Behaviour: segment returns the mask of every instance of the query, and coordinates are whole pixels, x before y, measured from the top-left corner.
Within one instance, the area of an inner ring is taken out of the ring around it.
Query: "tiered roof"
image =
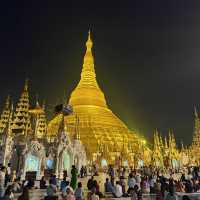
[[[12,130],[13,134],[18,135],[27,135],[31,130],[30,118],[29,111],[29,100],[28,85],[28,81],[26,80],[24,88],[20,98],[17,104],[16,109],[14,113],[14,118],[12,124]]]

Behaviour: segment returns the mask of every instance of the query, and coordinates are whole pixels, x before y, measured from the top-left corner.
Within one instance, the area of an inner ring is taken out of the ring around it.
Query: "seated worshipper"
[[[57,186],[57,180],[56,175],[51,175],[50,179],[53,185]]]
[[[106,182],[104,184],[105,192],[109,192],[113,193],[114,192],[114,188],[109,180],[109,178],[106,178]]]
[[[193,185],[191,180],[187,180],[185,184],[185,192],[188,193],[192,193],[193,191]]]
[[[128,178],[128,191],[127,191],[129,195],[130,192],[131,187],[133,189],[136,183],[136,181],[132,173],[131,172]]]
[[[88,192],[88,200],[99,200],[99,196],[97,195],[96,194],[96,190],[94,186],[91,191],[92,192]]]
[[[24,187],[22,193],[18,198],[18,200],[30,200],[29,195],[29,189],[26,187]]]
[[[14,195],[12,191],[12,185],[9,185],[6,190],[4,195],[3,200],[14,200]]]
[[[40,189],[46,189],[47,188],[46,183],[44,176],[43,175],[40,181]]]
[[[35,183],[33,179],[31,178],[28,179],[28,180],[24,182],[24,187],[28,187],[28,189],[32,189],[35,185]]]
[[[193,191],[195,192],[199,192],[200,189],[199,180],[195,180],[194,178],[193,183]]]
[[[94,186],[94,177],[92,175],[91,178],[88,180],[87,185],[88,190],[91,190]]]
[[[73,194],[74,192],[74,191],[72,187],[70,186],[70,182],[68,181],[66,181],[66,187],[63,188],[61,192],[62,192],[62,196],[63,198],[67,195],[66,191],[68,187]]]
[[[22,190],[22,186],[20,182],[20,179],[18,178],[16,179],[15,179],[12,185],[13,187],[13,192],[16,193],[20,193]]]
[[[121,176],[119,182],[119,183],[122,187],[123,196],[125,197],[129,194],[126,193],[125,185],[126,185],[124,180],[124,176]]]
[[[66,177],[64,177],[60,184],[60,191],[64,191],[62,190],[66,189],[67,185],[70,185],[66,183],[69,183],[69,181],[66,181]]]
[[[123,196],[122,187],[119,183],[119,181],[116,181],[116,186],[114,188],[114,194],[113,192],[114,197],[118,198]]]
[[[130,190],[130,194],[131,200],[138,200],[138,193],[139,189],[137,185],[135,185],[134,188],[130,188],[129,192]]]
[[[54,186],[52,179],[50,179],[49,182],[49,186],[48,186],[46,191],[47,195],[45,198],[46,200],[50,199],[54,199],[52,198],[57,197],[56,192],[57,192],[57,188],[55,184]]]
[[[142,194],[143,193],[147,193],[145,194],[150,193],[150,185],[148,181],[148,178],[146,177],[145,176],[141,183]]]
[[[185,192],[185,188],[183,182],[179,181],[177,181],[175,186],[176,188],[176,192]]]
[[[84,194],[82,186],[82,184],[80,181],[78,184],[78,188],[76,188],[74,195],[75,195],[75,199],[78,200],[84,200]]]
[[[66,190],[66,196],[63,197],[63,200],[75,200],[75,195],[74,197],[73,191],[70,191],[72,190],[68,187]]]
[[[178,198],[176,194],[175,195],[175,191],[173,187],[169,187],[169,193],[166,195],[165,200],[177,200]]]
[[[94,181],[94,186],[96,190],[96,194],[101,198],[103,197],[103,195],[100,191],[100,187],[99,183],[95,180]]]

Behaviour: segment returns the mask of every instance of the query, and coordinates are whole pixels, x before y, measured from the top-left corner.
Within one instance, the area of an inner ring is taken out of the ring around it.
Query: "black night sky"
[[[93,52],[95,57],[96,70],[98,82],[105,94],[108,103],[113,111],[131,128],[139,131],[150,139],[156,127],[165,136],[169,129],[173,129],[178,142],[182,140],[187,144],[191,143],[193,124],[193,109],[195,104],[200,113],[200,1],[180,0],[169,0],[165,1],[157,0],[134,0],[117,2],[113,1],[74,1],[74,5],[67,1],[44,0],[38,1],[10,1],[1,1],[0,10],[0,66],[1,70],[0,77],[0,103],[3,104],[7,95],[11,94],[15,103],[22,90],[25,78],[29,77],[32,100],[38,94],[41,101],[45,99],[49,113],[54,105],[62,102],[63,98],[67,99],[79,80],[88,29],[91,27],[92,37],[94,44]]]

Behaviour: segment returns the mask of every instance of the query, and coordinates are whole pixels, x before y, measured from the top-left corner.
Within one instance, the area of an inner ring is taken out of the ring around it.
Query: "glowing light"
[[[28,155],[28,156],[26,160],[26,171],[38,171],[39,169],[39,158],[33,155]]]
[[[103,167],[107,166],[107,161],[104,159],[102,159],[101,164],[102,168]]]
[[[143,145],[146,145],[146,140],[143,139],[142,141]]]

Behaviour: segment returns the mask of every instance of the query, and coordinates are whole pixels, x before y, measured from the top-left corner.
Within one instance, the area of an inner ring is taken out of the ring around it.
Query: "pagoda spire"
[[[198,165],[199,165],[200,161],[200,155],[199,151],[200,145],[200,119],[198,115],[198,113],[196,107],[194,107],[194,125],[193,136],[191,150],[192,156],[196,155],[195,156],[195,160]]]
[[[7,126],[7,125],[9,122],[9,118],[11,110],[10,105],[10,96],[8,96],[6,100],[5,105],[3,109],[2,113],[0,117],[0,134],[2,134]]]
[[[195,105],[194,108],[194,114],[195,118],[198,118],[198,113]]]
[[[24,88],[17,104],[16,109],[14,113],[14,119],[12,125],[12,132],[15,134],[23,135],[23,134],[27,135],[27,134],[31,129],[30,121],[29,108],[30,107],[29,102],[28,82],[28,79],[26,79],[25,83]]]
[[[89,87],[87,86],[94,88],[98,88],[99,90],[99,87],[96,80],[96,77],[94,65],[94,59],[92,53],[92,49],[93,43],[91,38],[91,34],[90,29],[88,33],[88,38],[86,44],[86,52],[84,58],[82,70],[81,75],[81,79],[78,85],[78,87],[85,87],[83,86]]]
[[[94,63],[94,59],[92,53],[92,48],[93,44],[90,31],[89,30],[86,45],[86,51],[84,56],[83,63],[80,80],[77,86],[73,92],[72,93],[68,104],[74,106],[79,105],[77,106],[84,105],[89,105],[96,106],[107,107],[106,101],[103,93],[99,87],[98,83],[97,83],[95,70]]]

